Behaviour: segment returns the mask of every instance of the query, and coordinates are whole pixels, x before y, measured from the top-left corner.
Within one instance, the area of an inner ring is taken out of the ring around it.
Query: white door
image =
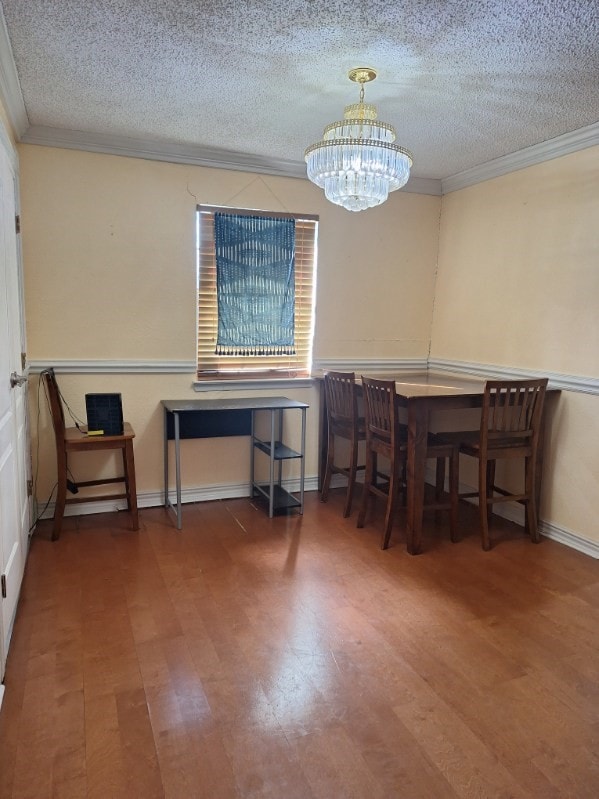
[[[29,466],[26,400],[26,384],[15,384],[10,375],[19,377],[23,370],[21,357],[23,337],[21,293],[15,217],[15,188],[14,175],[8,155],[0,142],[0,564],[1,586],[0,641],[0,680],[3,675],[23,572],[28,542],[29,520],[29,503],[27,493]]]

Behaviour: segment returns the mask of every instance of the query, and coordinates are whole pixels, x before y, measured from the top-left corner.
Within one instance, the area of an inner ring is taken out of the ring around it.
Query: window
[[[199,379],[226,378],[304,377],[309,375],[311,364],[316,273],[318,216],[289,214],[227,208],[199,205],[197,211],[197,246],[198,330],[197,373]],[[220,213],[240,216],[295,221],[295,238],[293,315],[294,319],[293,354],[260,355],[239,353],[225,354],[217,353],[217,342],[219,334],[219,321],[217,279],[217,264],[215,240],[215,215]]]

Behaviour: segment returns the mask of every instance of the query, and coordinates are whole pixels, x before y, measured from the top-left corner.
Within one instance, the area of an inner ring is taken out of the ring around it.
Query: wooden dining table
[[[408,431],[407,454],[407,503],[406,544],[408,553],[416,555],[422,552],[422,537],[427,443],[431,414],[442,411],[455,411],[481,407],[486,379],[432,371],[424,370],[398,374],[364,373],[365,377],[389,380],[395,380],[398,406],[406,410]],[[324,391],[321,391],[320,476],[323,454],[326,459],[326,411]],[[542,446],[540,446],[537,473],[537,489],[540,494],[540,480],[542,460]],[[358,375],[356,375],[356,390],[362,393]],[[477,428],[476,422],[470,429]]]

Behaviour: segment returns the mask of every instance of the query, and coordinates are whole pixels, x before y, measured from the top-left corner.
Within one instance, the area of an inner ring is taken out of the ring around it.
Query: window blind
[[[314,318],[318,216],[283,214],[250,210],[198,206],[198,255],[197,259],[198,279],[198,326],[197,373],[199,379],[249,377],[262,378],[266,377],[307,376],[310,372]],[[261,355],[217,355],[215,351],[218,333],[217,276],[215,248],[214,214],[223,211],[243,215],[295,219],[295,355]]]

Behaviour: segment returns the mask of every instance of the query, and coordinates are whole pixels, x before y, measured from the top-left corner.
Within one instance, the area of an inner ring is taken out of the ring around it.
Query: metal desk
[[[246,398],[179,400],[162,400],[164,415],[164,506],[175,512],[178,530],[182,527],[180,446],[181,438],[216,437],[227,435],[250,435],[252,440],[251,473],[249,483],[249,496],[259,495],[268,501],[269,518],[279,509],[297,508],[303,513],[304,499],[306,414],[308,404],[283,397],[248,397]],[[282,443],[283,419],[283,410],[301,410],[301,447],[299,452],[291,449]],[[282,489],[282,462],[289,459],[299,459],[301,464],[299,499]],[[261,451],[269,457],[269,483],[255,483],[254,466],[255,451]],[[271,419],[270,428],[270,438],[265,440],[258,439],[255,434],[255,415],[256,411],[269,411]],[[176,502],[172,503],[169,497],[169,471],[168,440],[174,440],[175,458]],[[190,425],[182,434],[182,420],[188,421],[208,419],[208,426],[195,431]],[[225,416],[233,422],[227,431],[223,428],[210,430],[211,421]],[[278,463],[278,474],[275,480],[275,463]]]

